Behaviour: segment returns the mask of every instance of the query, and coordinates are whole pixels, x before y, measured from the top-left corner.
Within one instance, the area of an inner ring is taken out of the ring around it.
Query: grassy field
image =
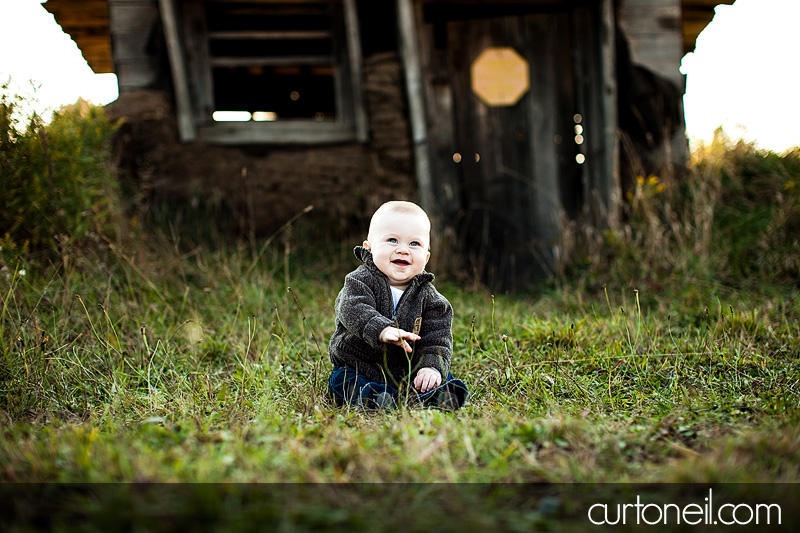
[[[332,305],[348,259],[342,256],[339,273],[312,264],[287,274],[297,281],[287,290],[282,262],[259,262],[254,269],[242,249],[199,252],[187,257],[165,247],[128,256],[74,258],[71,267],[13,274],[3,282],[2,440],[0,454],[5,481],[386,481],[421,482],[795,481],[800,471],[799,389],[800,307],[796,294],[762,293],[701,282],[660,296],[626,286],[607,286],[592,295],[586,288],[563,287],[538,296],[501,297],[443,282],[440,287],[455,307],[453,372],[468,383],[472,392],[468,407],[457,413],[411,410],[377,414],[334,408],[326,393],[327,339],[333,328]]]
[[[440,287],[456,308],[454,373],[466,380],[472,392],[468,406],[457,414],[424,409],[377,413],[335,408],[326,393],[327,361],[326,340],[333,328],[332,303],[349,260],[344,251],[335,270],[318,264],[288,265],[274,257],[252,266],[250,254],[238,248],[185,254],[152,242],[150,250],[66,259],[68,267],[19,270],[3,282],[2,433],[0,437],[0,480],[7,482],[309,482],[502,483],[797,482],[800,472],[800,432],[797,409],[800,398],[800,305],[794,292],[743,290],[701,281],[660,295],[618,284],[591,292],[585,287],[568,286],[525,297],[502,297],[444,282]]]
[[[498,295],[444,271],[436,284],[455,307],[453,372],[472,390],[468,405],[458,413],[406,409],[377,413],[335,408],[326,393],[328,339],[333,329],[333,302],[344,275],[356,265],[349,242],[320,251],[311,241],[278,239],[257,255],[246,245],[196,242],[152,227],[117,240],[97,238],[34,253],[4,244],[0,277],[0,482],[38,484],[3,491],[17,496],[3,504],[16,527],[42,519],[47,527],[85,519],[101,530],[137,519],[144,529],[166,529],[178,523],[248,531],[252,521],[266,521],[293,529],[353,524],[363,530],[428,529],[432,510],[458,517],[444,530],[473,526],[523,530],[555,527],[574,510],[567,492],[607,483],[796,483],[800,478],[800,304],[797,279],[800,178],[798,154],[777,157],[740,146],[695,162],[688,186],[664,188],[659,177],[643,178],[631,193],[627,225],[614,232],[575,232],[558,277],[521,295]],[[246,485],[152,487],[131,492],[110,486],[63,493],[65,484],[110,483],[294,483],[277,492]],[[382,511],[380,524],[374,523],[366,500]],[[535,492],[543,484],[564,484],[546,493]],[[408,483],[376,487],[371,482]]]

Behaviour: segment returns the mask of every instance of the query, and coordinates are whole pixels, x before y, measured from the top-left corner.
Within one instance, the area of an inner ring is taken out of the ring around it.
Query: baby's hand
[[[413,348],[405,341],[412,341],[421,340],[420,336],[410,332],[408,332],[398,328],[390,326],[381,331],[379,337],[379,341],[385,343],[395,344],[402,347],[406,352],[411,353]]]
[[[441,385],[442,377],[440,373],[435,369],[431,367],[423,367],[418,372],[413,383],[415,388],[424,393]]]

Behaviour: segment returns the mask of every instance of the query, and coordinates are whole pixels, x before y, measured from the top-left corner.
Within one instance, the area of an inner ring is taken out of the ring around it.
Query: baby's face
[[[388,277],[391,285],[404,290],[414,277],[423,271],[430,256],[428,249],[430,228],[426,217],[414,214],[389,212],[380,216],[379,220],[373,220],[370,229],[368,240],[364,241],[364,247],[372,252],[374,264]]]

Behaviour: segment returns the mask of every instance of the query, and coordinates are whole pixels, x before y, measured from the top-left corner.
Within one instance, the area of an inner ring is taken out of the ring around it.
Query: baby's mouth
[[[410,265],[410,262],[407,261],[402,259],[395,259],[397,260],[393,260],[392,263],[401,266],[406,266]]]

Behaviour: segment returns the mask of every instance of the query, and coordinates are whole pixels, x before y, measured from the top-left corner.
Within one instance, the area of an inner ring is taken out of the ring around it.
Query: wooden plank
[[[562,7],[568,7],[577,2],[574,0],[504,0],[500,1],[494,0],[436,0],[435,4],[441,4],[443,5],[452,4],[456,7],[461,6],[475,6],[486,7],[487,4],[494,4],[489,7],[517,6],[525,7],[530,6],[540,6],[543,8]]]
[[[105,0],[84,0],[80,2],[75,2],[68,0],[51,0],[41,5],[44,9],[51,13],[61,28],[73,39],[92,70],[97,73],[108,73],[113,72],[113,62],[109,29],[109,19],[108,6]]]
[[[210,57],[210,63],[212,67],[239,67],[262,66],[284,66],[307,65],[321,65],[330,66],[335,64],[334,60],[329,56],[318,56],[285,56],[279,57],[273,56],[251,57]]]
[[[158,10],[158,3],[154,0],[109,0],[110,33],[113,44],[114,59],[120,92],[154,88],[161,80],[162,58],[148,48],[152,45],[153,34],[160,33]]]
[[[356,129],[356,137],[359,142],[367,142],[369,136],[367,118],[364,104],[361,42],[359,32],[359,24],[355,0],[344,0],[344,13],[345,25],[350,77],[349,98],[352,102],[352,113]]]
[[[333,74],[335,105],[336,110],[335,114],[336,122],[349,127],[353,124],[353,103],[351,87],[350,66],[346,40],[346,31],[344,18],[339,5],[332,6],[333,12],[331,18],[331,29],[334,34],[333,42],[332,61],[335,66]]]
[[[152,0],[139,0],[134,2],[130,1],[110,0],[109,5],[109,11],[114,14],[110,17],[110,29],[111,33],[124,33],[137,32],[148,33],[158,21],[158,13],[156,2]]]
[[[117,61],[116,68],[117,81],[120,92],[126,92],[151,88],[158,78],[158,66],[155,60],[151,58],[145,59],[130,59]]]
[[[211,0],[215,3],[220,4],[248,4],[275,5],[279,7],[294,4],[305,8],[304,4],[318,5],[324,3],[320,0]]]
[[[404,67],[413,145],[414,150],[416,174],[420,197],[420,203],[438,228],[438,213],[435,209],[427,139],[427,130],[424,100],[422,89],[422,74],[420,66],[420,58],[416,36],[416,27],[414,17],[413,0],[397,0],[398,26],[400,41],[400,51]]]
[[[258,122],[228,123],[218,123],[198,127],[198,138],[211,143],[225,145],[272,144],[294,145],[353,142],[356,138],[356,131],[353,125],[348,126],[330,122],[299,121],[293,122],[262,123]]]
[[[597,39],[596,17],[591,9],[580,7],[571,12],[571,19],[574,56],[573,68],[576,81],[576,106],[573,112],[573,117],[577,114],[581,115],[581,125],[584,131],[584,141],[579,151],[586,158],[581,166],[583,195],[582,214],[585,221],[598,227],[606,226],[605,213],[599,215],[594,198],[596,194],[597,184],[603,182],[602,176],[605,171],[604,134],[602,107],[602,80],[600,79],[599,54],[596,43]]]
[[[112,33],[112,39],[114,46],[114,57],[116,62],[132,59],[147,59],[152,54],[148,51],[149,39],[149,35],[143,32],[130,32],[128,33]]]
[[[453,160],[453,155],[456,151],[454,144],[454,110],[453,77],[450,73],[450,55],[446,49],[437,47],[434,36],[434,25],[423,23],[421,10],[417,9],[416,25],[418,29],[419,49],[425,51],[420,57],[421,71],[427,74],[424,79],[426,115],[435,119],[428,122],[428,140],[429,162],[432,176],[436,176],[432,183],[432,195],[440,213],[442,224],[441,230],[452,235],[458,230],[457,218],[463,214],[464,205],[462,201],[461,182],[457,164]]]
[[[616,39],[614,10],[616,6],[614,0],[601,0],[600,4],[599,15],[600,60],[602,87],[601,97],[603,133],[603,152],[604,166],[603,171],[599,176],[603,180],[596,184],[601,207],[607,214],[608,227],[614,229],[618,227],[619,223],[621,200],[619,166],[619,139],[617,133],[617,91],[615,63]]]
[[[213,80],[209,63],[210,52],[209,48],[205,6],[203,0],[186,0],[182,5],[182,11],[183,33],[187,75],[188,75],[193,117],[196,123],[204,121],[210,122],[214,108],[214,89]]]
[[[644,8],[638,7],[634,8],[628,4],[624,4],[628,8],[620,8],[617,12],[620,22],[630,26],[631,29],[646,29],[650,28],[657,29],[680,29],[681,19],[681,12],[679,4],[676,1],[656,7],[650,7]]]
[[[291,30],[287,31],[213,31],[208,34],[210,39],[223,40],[303,40],[328,39],[332,38],[332,32],[324,30]]]
[[[109,23],[108,10],[108,6],[106,0],[81,0],[80,2],[67,0],[50,0],[41,4],[43,8],[53,15],[57,22],[67,33],[71,33],[71,30],[77,27],[84,27],[107,28]]]
[[[554,111],[555,117],[555,128],[549,140],[557,159],[558,171],[557,181],[560,207],[564,215],[573,220],[579,219],[586,197],[584,193],[582,178],[584,169],[575,159],[581,147],[575,141],[575,128],[574,115],[578,104],[577,87],[579,83],[574,65],[577,61],[577,53],[574,42],[571,38],[574,31],[571,14],[566,12],[552,14],[555,47],[554,60],[557,67],[556,77],[557,107]],[[560,232],[560,220],[558,220],[558,231]]]
[[[540,229],[536,223],[538,186],[531,149],[531,108],[539,97],[529,90],[514,106],[488,106],[472,91],[471,64],[487,47],[512,47],[534,67],[529,48],[530,35],[519,17],[492,17],[485,19],[451,21],[446,24],[447,52],[450,62],[446,75],[452,82],[454,142],[453,149],[460,157],[454,165],[461,177],[460,195],[463,199],[463,211],[459,213],[461,238],[469,244],[468,262],[496,290],[514,290],[540,275],[542,262],[537,261]]]
[[[558,231],[558,224],[561,213],[558,156],[553,138],[558,128],[556,114],[559,108],[558,79],[558,66],[556,62],[557,37],[554,16],[526,16],[529,38],[529,47],[527,51],[532,62],[531,77],[531,105],[528,120],[530,127],[529,148],[532,159],[533,186],[530,192],[532,205],[536,210],[532,221],[542,257],[540,261],[544,262],[547,268],[552,269],[553,247]]]
[[[667,39],[663,35],[650,38],[648,44],[642,44],[641,40],[630,44],[631,55],[638,59],[634,63],[643,66],[669,80],[679,88],[683,89],[683,76],[680,72],[680,64],[681,58],[676,39],[671,38]],[[661,47],[653,46],[663,42],[665,44]]]
[[[669,80],[682,90],[685,81],[679,71],[680,62],[683,55],[683,31],[681,15],[681,0],[626,0],[617,13],[617,20],[630,45],[631,58],[634,63],[641,65]]]
[[[178,28],[178,17],[175,4],[176,0],[159,0],[159,5],[164,33],[171,65],[172,77],[176,103],[176,110],[179,133],[182,141],[190,141],[194,139],[196,134],[188,84],[187,71]]]
[[[286,16],[306,15],[323,16],[329,15],[333,7],[341,2],[332,1],[327,3],[315,2],[311,4],[293,3],[283,3],[275,4],[266,2],[262,2],[247,4],[243,2],[236,2],[223,8],[225,14],[240,16],[246,16],[252,14],[262,14],[267,10],[271,16],[281,17]],[[217,5],[221,2],[215,2]]]
[[[664,6],[664,0],[626,0],[620,4],[619,10],[627,9],[650,8],[660,8]]]
[[[610,6],[598,6],[603,9],[577,8],[572,15],[573,32],[575,43],[574,47],[579,54],[579,60],[575,65],[575,75],[579,82],[579,106],[576,111],[582,115],[581,125],[584,129],[584,143],[581,151],[586,157],[583,165],[584,205],[583,212],[587,222],[599,228],[617,228],[620,204],[618,159],[619,143],[617,135],[615,51],[615,41],[613,20],[605,10]],[[605,33],[610,27],[611,33]]]

